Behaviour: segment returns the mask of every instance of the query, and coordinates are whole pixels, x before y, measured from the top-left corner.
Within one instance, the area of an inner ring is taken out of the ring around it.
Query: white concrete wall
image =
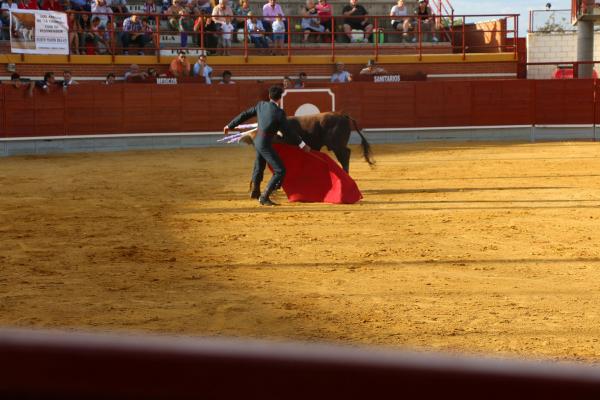
[[[527,40],[527,50],[528,62],[571,62],[577,60],[577,32],[572,32],[558,33],[528,33]],[[552,66],[528,66],[528,79],[550,79],[556,67]],[[600,60],[600,32],[596,32],[594,39],[594,61]],[[595,66],[597,71],[599,66]]]

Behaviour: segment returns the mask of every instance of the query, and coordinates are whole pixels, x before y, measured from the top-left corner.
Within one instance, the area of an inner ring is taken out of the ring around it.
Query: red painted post
[[[375,51],[375,55],[374,57],[376,61],[378,60],[379,44],[379,17],[375,15],[374,20],[374,33]]]
[[[205,52],[204,45],[204,31],[205,17],[203,16],[201,21],[200,28],[200,46],[203,53]]]
[[[518,34],[519,36],[518,29],[518,15],[515,14],[513,17],[514,19],[514,36],[513,34],[514,40],[514,44],[513,42],[514,48],[514,60],[518,60]]]
[[[291,60],[291,26],[293,22],[293,17],[290,17],[288,21],[287,28],[287,42],[288,60],[288,64]]]
[[[247,18],[248,17],[244,16],[244,42],[243,40],[244,46],[244,60],[247,64],[248,60],[248,39],[247,22]]]
[[[157,57],[157,63],[160,63],[161,56],[160,51],[160,20],[159,16],[155,14],[155,16],[156,34],[152,35],[156,37],[155,46],[156,53]]]
[[[594,75],[593,84],[593,141],[596,141],[596,124],[597,104],[597,80],[595,76]]]
[[[466,36],[465,25],[466,27],[466,16],[463,15],[462,32],[462,60],[465,60],[466,58],[465,40]]]
[[[418,37],[418,49],[419,61],[423,60],[422,59],[422,27],[421,29],[422,23],[422,19],[419,15],[419,17],[417,17],[418,29],[418,33],[417,31]]]
[[[335,60],[335,21],[333,15],[331,17],[331,45],[332,57],[331,61],[334,62]]]

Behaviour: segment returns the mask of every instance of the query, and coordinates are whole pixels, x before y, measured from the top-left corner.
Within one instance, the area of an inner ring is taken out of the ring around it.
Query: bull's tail
[[[358,126],[357,122],[350,116],[346,114],[347,117],[353,122],[355,130],[356,130],[359,135],[361,139],[361,145],[363,152],[363,156],[366,162],[371,166],[375,165],[375,161],[372,157],[372,152],[371,147],[369,143],[366,139]]]

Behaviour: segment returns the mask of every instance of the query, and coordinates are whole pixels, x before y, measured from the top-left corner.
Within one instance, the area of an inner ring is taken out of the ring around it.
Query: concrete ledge
[[[163,133],[104,135],[86,136],[5,138],[0,140],[0,157],[24,155],[67,153],[125,151],[232,146],[216,142],[223,134],[219,132],[192,132],[188,133]],[[545,141],[584,140],[595,140],[594,128],[590,125],[574,125],[533,127],[525,125],[516,126],[412,128],[366,129],[362,132],[371,144],[382,144],[424,141]],[[360,137],[354,132],[350,140],[350,144],[360,144]]]

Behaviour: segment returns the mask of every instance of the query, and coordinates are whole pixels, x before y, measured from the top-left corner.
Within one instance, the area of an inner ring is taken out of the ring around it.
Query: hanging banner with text
[[[33,10],[16,10],[10,12],[10,40],[12,53],[37,54],[58,54],[69,55],[67,17],[65,13],[51,11]]]

